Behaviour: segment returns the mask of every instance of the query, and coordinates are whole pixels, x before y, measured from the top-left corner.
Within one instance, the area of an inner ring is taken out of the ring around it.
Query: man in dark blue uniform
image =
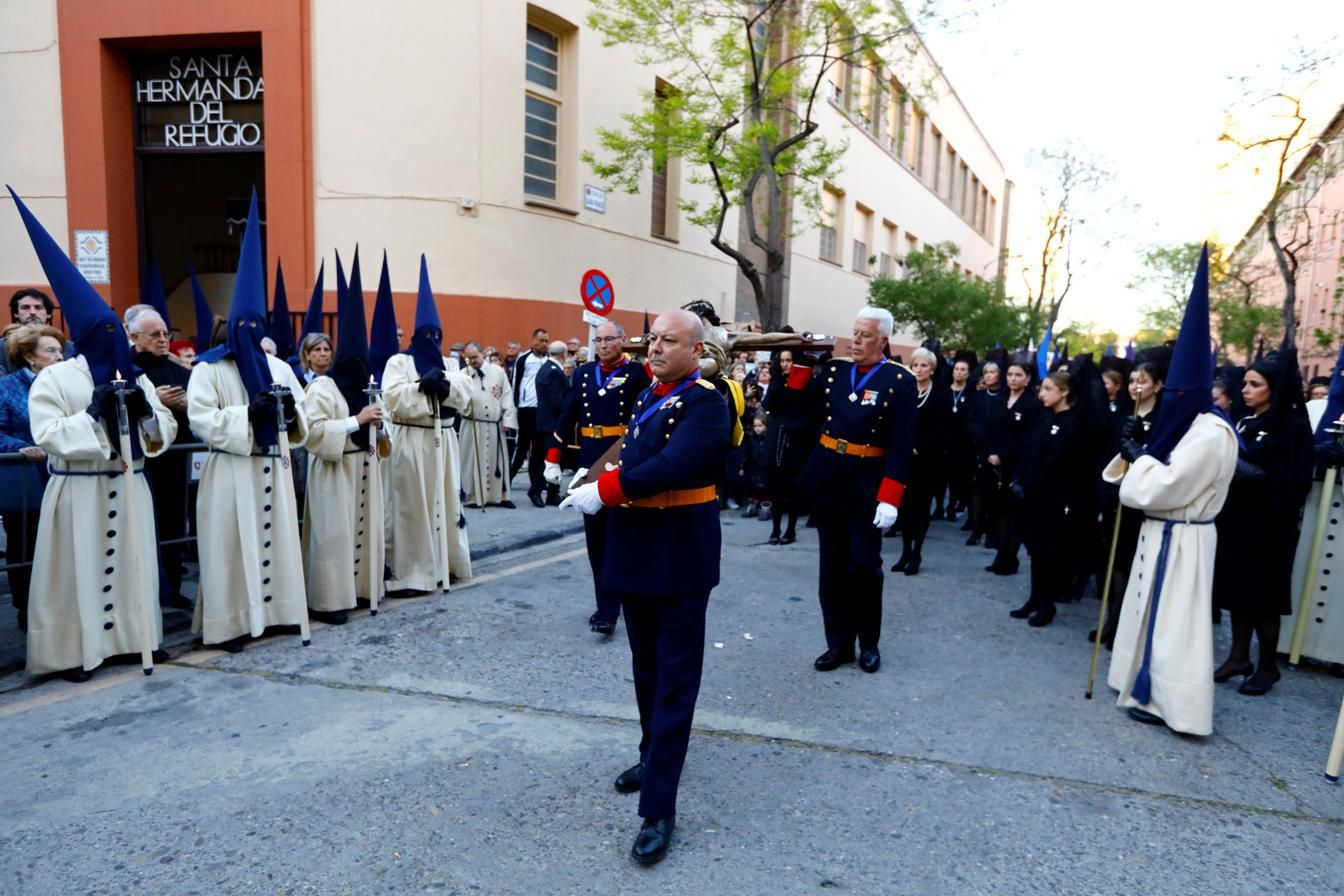
[[[653,864],[665,856],[673,832],[677,789],[687,747],[702,671],[708,596],[719,581],[721,538],[716,484],[724,466],[731,436],[731,420],[726,403],[714,387],[699,377],[699,359],[704,349],[702,321],[692,313],[680,310],[659,315],[648,336],[649,363],[657,382],[636,400],[617,468],[572,491],[562,506],[574,505],[588,515],[607,507],[606,554],[598,586],[619,593],[632,653],[633,676],[641,724],[640,761],[615,779],[618,792],[641,792],[639,811],[644,820],[630,853],[640,864]]]
[[[544,477],[549,484],[559,485],[561,456],[570,436],[577,429],[579,450],[578,459],[579,468],[570,485],[573,489],[586,479],[588,471],[627,430],[626,424],[635,400],[651,383],[642,365],[625,357],[623,350],[625,331],[619,323],[608,320],[597,328],[594,339],[597,360],[580,366],[573,376],[568,399],[546,455]],[[591,630],[605,636],[613,634],[620,612],[620,594],[599,584],[605,553],[607,513],[599,512],[584,518],[588,555],[593,573],[596,596],[596,612],[588,619]]]
[[[809,500],[819,539],[819,595],[828,649],[813,663],[818,671],[828,671],[854,661],[857,638],[860,668],[872,674],[880,667],[879,643],[882,611],[883,567],[880,552],[883,532],[896,521],[912,457],[917,421],[916,384],[910,370],[883,357],[894,325],[890,311],[864,308],[859,313],[852,334],[851,360],[832,360],[813,370],[795,361],[786,387],[804,390],[821,435],[800,475],[799,487]]]

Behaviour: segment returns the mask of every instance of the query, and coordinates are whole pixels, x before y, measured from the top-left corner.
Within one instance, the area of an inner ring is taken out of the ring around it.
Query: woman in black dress
[[[1217,518],[1218,537],[1214,576],[1214,605],[1232,612],[1232,646],[1227,660],[1215,671],[1214,680],[1221,683],[1235,676],[1246,676],[1238,692],[1255,696],[1266,694],[1279,678],[1276,656],[1281,616],[1291,613],[1291,580],[1302,508],[1310,486],[1314,462],[1313,439],[1304,404],[1295,350],[1270,354],[1246,371],[1242,395],[1249,413],[1235,424],[1242,444],[1228,498]],[[1250,662],[1251,634],[1258,640],[1258,665]]]
[[[1029,437],[1041,412],[1041,404],[1029,388],[1031,377],[1028,361],[1009,362],[1006,373],[1007,395],[1005,400],[992,406],[989,421],[989,447],[988,464],[998,471],[1005,489],[1014,480],[1019,465],[1028,447]],[[1022,509],[1018,501],[1002,500],[997,522],[996,557],[986,570],[999,575],[1014,575],[1019,569],[1018,553],[1022,540]]]
[[[947,424],[944,455],[948,500],[945,517],[948,521],[957,522],[957,513],[969,510],[972,475],[975,461],[969,423],[971,398],[975,393],[970,374],[974,361],[974,354],[959,353],[952,365],[950,386],[946,393],[946,402],[951,414]]]
[[[1082,449],[1085,438],[1072,396],[1079,391],[1072,375],[1062,368],[1048,375],[1040,386],[1039,400],[1042,411],[1036,418],[1022,459],[1009,489],[1021,508],[1021,533],[1031,559],[1030,596],[1025,604],[1009,613],[1015,618],[1026,618],[1032,627],[1044,627],[1053,620],[1057,602],[1066,599],[1081,531],[1075,513],[1085,490],[1093,489],[1091,457]]]
[[[971,533],[965,542],[967,546],[977,545],[983,536],[996,530],[1002,483],[1001,471],[987,461],[991,452],[989,435],[991,422],[999,412],[999,407],[1006,399],[1006,391],[1002,386],[1002,375],[998,362],[986,361],[981,369],[976,391],[969,398],[967,404],[967,424],[971,445],[973,472],[972,476],[968,525]]]
[[[915,377],[917,393],[918,417],[915,438],[915,450],[902,503],[903,516],[901,531],[904,552],[891,570],[912,576],[918,574],[922,560],[922,547],[930,521],[930,505],[943,480],[944,446],[949,408],[946,393],[933,381],[938,359],[928,348],[919,348],[912,353],[910,367]]]
[[[796,485],[799,473],[817,439],[806,403],[806,393],[802,390],[785,388],[793,365],[793,353],[787,349],[777,353],[771,365],[771,372],[762,407],[768,414],[765,450],[766,480],[767,491],[771,498],[772,531],[769,540],[770,544],[792,544],[796,539],[796,528],[800,502]],[[781,534],[781,522],[787,513],[787,527]]]

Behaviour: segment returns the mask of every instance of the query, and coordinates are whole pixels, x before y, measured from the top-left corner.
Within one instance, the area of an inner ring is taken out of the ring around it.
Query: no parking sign
[[[606,318],[614,308],[614,286],[605,273],[598,269],[590,269],[584,273],[581,279],[581,297],[585,307],[591,312]]]

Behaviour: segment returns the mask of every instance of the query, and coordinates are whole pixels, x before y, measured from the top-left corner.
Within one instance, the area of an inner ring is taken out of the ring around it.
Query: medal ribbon
[[[879,362],[860,380],[856,383],[858,364],[852,364],[851,369],[851,395],[858,395],[860,391],[881,367],[886,362]]]
[[[606,381],[601,384],[600,391],[605,391],[610,385],[613,379],[614,379],[628,366],[629,362],[624,362],[607,377]],[[601,371],[600,362],[599,363],[598,371],[600,376]]]
[[[652,407],[645,409],[635,422],[636,429],[658,411],[670,404],[674,398],[694,384],[700,375],[696,371],[688,379],[672,390],[665,396],[659,397],[659,400],[653,403]],[[657,386],[651,386],[641,397],[641,401],[652,395],[653,390]]]

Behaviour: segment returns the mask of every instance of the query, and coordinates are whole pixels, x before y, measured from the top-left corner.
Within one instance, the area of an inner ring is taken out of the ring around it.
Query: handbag
[[[35,513],[40,509],[45,483],[40,464],[20,455],[14,457],[0,459],[0,515],[20,513]]]

